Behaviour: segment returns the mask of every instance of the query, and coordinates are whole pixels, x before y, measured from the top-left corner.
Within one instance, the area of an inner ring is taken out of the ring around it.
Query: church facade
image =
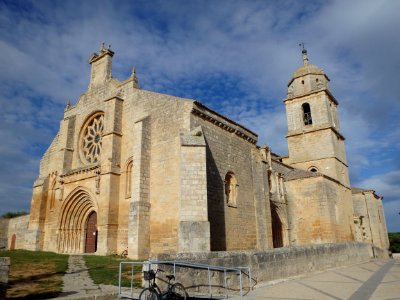
[[[64,253],[92,253],[103,254],[120,253],[128,248],[129,258],[144,259],[155,254],[261,249],[301,245],[358,241],[372,243],[385,250],[389,245],[381,199],[374,191],[350,187],[344,140],[340,130],[337,112],[338,102],[328,89],[329,79],[323,70],[309,63],[306,51],[303,51],[303,65],[296,70],[288,85],[288,93],[285,101],[288,126],[288,156],[278,156],[267,146],[257,146],[257,134],[196,101],[152,92],[140,89],[135,71],[123,82],[112,77],[113,51],[103,46],[90,57],[91,73],[89,87],[74,105],[67,104],[58,133],[41,160],[39,176],[34,184],[29,221],[22,224],[28,228],[13,241],[15,247]],[[13,229],[8,227],[8,242],[14,237]]]

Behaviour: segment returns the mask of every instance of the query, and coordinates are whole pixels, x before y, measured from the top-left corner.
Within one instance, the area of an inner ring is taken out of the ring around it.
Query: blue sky
[[[258,133],[260,145],[267,144],[278,154],[287,154],[286,131],[286,119],[283,101],[286,95],[287,84],[293,73],[302,64],[299,43],[304,42],[308,50],[310,62],[323,68],[331,80],[331,90],[339,102],[339,110],[342,133],[345,137],[352,185],[372,189],[384,197],[384,205],[389,231],[400,231],[400,86],[399,82],[400,62],[400,41],[398,34],[400,27],[400,1],[393,0],[327,1],[239,1],[230,0],[210,1],[28,1],[2,1],[0,5],[0,159],[0,214],[8,211],[29,210],[33,181],[37,178],[40,158],[57,132],[66,101],[75,102],[88,86],[90,69],[87,61],[91,53],[98,51],[101,40],[110,45],[115,52],[113,63],[113,76],[122,80],[128,77],[134,65],[143,89],[195,99]]]

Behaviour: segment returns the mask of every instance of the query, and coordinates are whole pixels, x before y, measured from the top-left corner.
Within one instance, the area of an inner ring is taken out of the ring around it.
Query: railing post
[[[228,298],[227,291],[227,284],[226,273],[226,269],[224,269],[224,284],[225,294],[225,298]]]
[[[131,298],[133,295],[133,287],[134,271],[134,264],[130,264],[132,265],[131,272]]]
[[[121,282],[122,266],[122,262],[120,262],[119,269],[119,276],[118,274],[119,280],[118,286],[119,290],[119,299],[121,296]]]
[[[240,274],[240,296],[243,297],[242,281],[242,272],[243,271],[239,270]]]
[[[211,282],[211,278],[210,269],[208,266],[208,276],[209,290],[210,296],[212,297]]]
[[[252,278],[251,269],[252,268],[248,267],[249,279],[249,290],[253,290],[252,283]]]

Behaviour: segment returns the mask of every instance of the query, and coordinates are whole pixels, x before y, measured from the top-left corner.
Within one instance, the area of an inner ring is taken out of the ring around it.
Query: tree
[[[389,233],[389,239],[390,245],[389,250],[393,253],[400,253],[400,232],[396,232],[398,233]]]
[[[2,215],[1,218],[8,219],[9,219],[25,215],[29,214],[27,213],[29,212],[22,211],[18,211],[16,212],[7,212]]]

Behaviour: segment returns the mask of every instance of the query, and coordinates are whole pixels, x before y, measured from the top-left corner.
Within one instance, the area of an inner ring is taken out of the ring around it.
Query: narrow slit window
[[[126,185],[125,194],[125,198],[130,198],[132,193],[131,181],[132,171],[133,162],[131,161],[130,161],[127,166],[126,171]]]
[[[303,120],[305,125],[311,125],[312,123],[311,109],[309,104],[308,103],[304,103],[302,106],[303,112]]]

